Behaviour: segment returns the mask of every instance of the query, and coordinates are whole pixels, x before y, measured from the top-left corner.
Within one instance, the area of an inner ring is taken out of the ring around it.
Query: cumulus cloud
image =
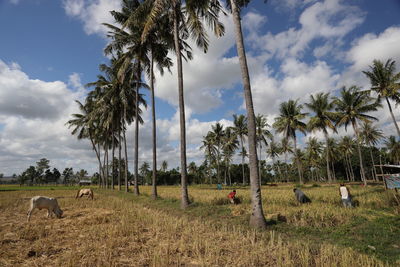
[[[97,34],[105,38],[107,32],[107,28],[101,24],[106,23],[113,24],[114,20],[109,11],[117,10],[121,9],[121,0],[63,0],[63,7],[67,15],[77,18],[82,21],[84,25],[84,29],[87,34]]]

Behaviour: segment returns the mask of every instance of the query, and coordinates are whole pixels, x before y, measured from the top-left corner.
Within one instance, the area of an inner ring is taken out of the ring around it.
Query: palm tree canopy
[[[383,132],[382,131],[378,129],[376,125],[372,125],[372,123],[368,122],[364,122],[361,126],[361,136],[362,140],[366,145],[371,146],[376,146],[379,142],[380,140],[384,138]]]
[[[310,109],[314,114],[310,119],[308,123],[308,127],[309,131],[320,130],[326,134],[327,134],[327,129],[335,130],[333,131],[337,132],[335,127],[334,122],[336,118],[336,113],[333,111],[334,107],[334,102],[329,100],[329,93],[318,93],[318,94],[310,96],[310,103],[305,103],[306,107]]]
[[[351,86],[350,88],[343,87],[340,93],[340,97],[335,97],[334,100],[336,107],[335,109],[337,113],[337,121],[336,125],[339,126],[344,125],[346,130],[349,123],[356,127],[358,121],[369,122],[373,120],[377,120],[377,118],[366,114],[370,112],[376,111],[380,104],[366,92],[362,92],[359,87],[355,86]]]
[[[374,60],[372,66],[369,65],[370,71],[362,71],[370,80],[372,86],[371,90],[377,93],[379,98],[383,97],[387,97],[394,100],[398,103],[400,102],[400,81],[399,83],[400,77],[400,73],[395,73],[396,66],[395,65],[395,60],[389,59],[384,63],[379,60]]]
[[[285,138],[296,138],[296,130],[300,131],[305,134],[306,132],[306,124],[300,120],[305,118],[307,114],[301,111],[303,107],[301,104],[298,104],[298,100],[291,100],[281,103],[279,111],[280,111],[280,115],[275,119],[273,126],[279,133],[283,133]]]

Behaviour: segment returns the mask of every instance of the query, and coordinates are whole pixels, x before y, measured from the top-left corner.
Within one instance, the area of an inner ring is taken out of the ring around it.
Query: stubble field
[[[225,199],[230,190],[216,190],[210,187],[189,187],[189,193],[193,203],[185,212],[179,209],[180,187],[158,187],[160,199],[154,201],[149,197],[151,188],[143,186],[139,198],[130,193],[95,190],[95,199],[74,199],[76,190],[34,190],[0,191],[0,266],[386,266],[400,266],[400,224],[399,209],[391,191],[386,192],[380,187],[351,187],[351,191],[360,205],[353,209],[342,209],[336,186],[307,187],[302,190],[313,200],[312,204],[298,205],[295,201],[291,186],[263,187],[263,205],[269,224],[269,230],[260,232],[247,227],[250,200],[248,188],[236,188],[243,204],[232,206]],[[62,219],[46,218],[46,211],[34,210],[30,223],[26,222],[26,214],[29,207],[29,198],[36,195],[57,197],[64,214]]]

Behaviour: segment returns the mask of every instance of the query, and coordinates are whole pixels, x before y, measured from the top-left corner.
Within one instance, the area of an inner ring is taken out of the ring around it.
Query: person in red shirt
[[[235,204],[235,200],[236,190],[234,190],[228,194],[228,197],[229,199],[232,204]]]

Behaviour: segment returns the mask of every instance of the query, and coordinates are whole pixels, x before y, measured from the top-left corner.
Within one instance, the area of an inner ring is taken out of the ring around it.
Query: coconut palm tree
[[[362,139],[362,140],[369,148],[371,159],[373,174],[374,179],[376,180],[377,178],[377,174],[374,162],[374,159],[372,151],[372,147],[377,145],[381,139],[382,140],[384,137],[383,132],[369,122],[364,122],[361,126],[361,131],[360,135]]]
[[[233,124],[234,124],[233,128],[232,128],[237,137],[240,141],[241,149],[242,152],[244,149],[244,137],[247,136],[248,130],[247,123],[247,119],[243,114],[239,115],[234,114],[233,117],[234,119]],[[247,183],[246,182],[244,170],[244,154],[242,154],[242,177],[243,185]]]
[[[161,165],[161,171],[166,172],[168,168],[168,162],[164,160]]]
[[[287,157],[288,153],[293,153],[294,151],[291,142],[289,138],[282,138],[281,141],[280,147],[281,151],[284,155],[285,164],[286,168],[285,166],[286,181],[288,181],[289,174],[288,169]]]
[[[322,151],[322,146],[321,142],[319,142],[317,138],[313,137],[309,137],[306,143],[305,151],[305,155],[308,161],[308,163],[310,167],[310,171],[312,176],[312,180],[316,180],[314,178],[314,170],[317,169],[321,155]]]
[[[262,158],[261,152],[262,154],[262,143],[263,145],[268,146],[267,138],[271,139],[273,137],[272,136],[271,132],[266,128],[271,126],[267,123],[267,119],[262,114],[258,114],[256,117],[256,133],[257,141],[259,148],[259,160],[263,159]],[[259,174],[260,184],[261,182],[261,166],[259,163]]]
[[[302,112],[303,105],[298,104],[298,100],[289,100],[289,101],[281,103],[280,108],[280,114],[275,120],[273,126],[277,132],[284,134],[284,138],[292,138],[294,141],[294,151],[296,154],[297,148],[297,140],[296,131],[299,131],[306,135],[306,124],[300,120],[305,118],[307,114]],[[301,168],[302,170],[301,161],[297,161],[297,165],[299,177],[299,181],[302,185],[303,182]],[[299,159],[299,156],[294,158]]]
[[[322,131],[324,134],[326,142],[326,147],[329,152],[328,135],[328,128],[336,132],[336,129],[334,124],[335,120],[335,113],[333,110],[334,106],[333,102],[329,100],[329,93],[318,93],[318,94],[310,96],[310,102],[305,104],[306,107],[310,109],[313,114],[310,119],[307,126],[309,131],[313,132],[314,131]],[[326,153],[326,164],[328,181],[331,182],[332,180],[330,169],[329,167],[330,165],[329,153]]]
[[[228,7],[231,10],[235,32],[236,46],[241,70],[245,102],[247,115],[249,159],[250,180],[251,192],[252,212],[250,218],[250,225],[254,227],[265,229],[266,227],[266,223],[262,207],[261,188],[258,171],[257,146],[256,126],[250,80],[242,32],[240,9],[248,4],[249,1],[244,1],[230,0],[227,1]]]
[[[393,100],[399,103],[400,101],[400,73],[395,73],[396,66],[395,65],[395,61],[389,58],[384,65],[381,60],[374,60],[372,66],[369,66],[371,71],[362,71],[370,80],[372,87],[370,90],[375,92],[378,95],[378,99],[385,98],[394,124],[396,128],[399,138],[400,136],[400,130],[393,113],[391,105],[389,100]]]
[[[230,165],[231,162],[234,155],[234,152],[238,149],[239,145],[239,143],[236,136],[233,131],[232,127],[227,127],[224,134],[223,141],[222,149],[223,151],[224,162],[227,168],[228,177],[229,181],[229,184],[231,184]],[[225,177],[225,184],[227,184],[226,175]]]
[[[276,169],[274,171],[276,176],[279,176],[277,175],[278,173],[280,178],[282,181],[282,175],[279,164],[277,165],[275,161],[276,157],[277,157],[282,153],[282,149],[277,142],[275,142],[273,138],[272,138],[266,151],[268,156],[271,157],[271,158],[273,162],[273,167]],[[277,167],[278,170],[276,170]]]
[[[208,162],[209,181],[210,185],[212,183],[211,166],[213,161],[215,161],[216,155],[215,143],[215,139],[212,133],[209,131],[206,136],[203,136],[202,147],[201,145],[200,149],[205,149],[205,157],[207,162]]]
[[[393,136],[391,136],[383,143],[385,143],[387,152],[391,161],[396,164],[399,164],[400,162],[400,142],[396,140],[397,139]]]
[[[354,174],[350,159],[353,154],[355,145],[355,143],[354,139],[348,136],[345,136],[340,139],[338,146],[338,148],[340,152],[344,157],[346,174],[348,180],[354,181]]]
[[[168,25],[172,26],[171,30],[174,36],[174,46],[177,62],[178,91],[180,118],[180,134],[181,166],[181,176],[182,196],[181,207],[186,208],[189,204],[187,185],[186,138],[185,113],[183,81],[182,54],[183,43],[182,40],[189,36],[196,40],[196,44],[206,52],[208,48],[208,37],[203,22],[207,22],[207,24],[214,32],[218,36],[224,35],[224,27],[218,20],[221,7],[218,1],[205,0],[189,1],[183,2],[179,0],[154,0],[145,2],[151,5],[149,14],[145,20],[145,24],[142,34],[142,41],[146,40],[151,30],[157,26],[157,21],[164,15],[171,19]],[[137,19],[137,12],[134,12],[125,23],[128,24]]]
[[[216,124],[211,126],[212,127],[212,131],[210,133],[211,138],[213,139],[213,143],[215,147],[216,154],[217,172],[217,182],[219,185],[220,181],[220,163],[221,155],[222,143],[224,138],[225,132],[223,128],[223,125],[218,122]]]
[[[334,99],[338,118],[336,125],[340,126],[344,125],[347,132],[347,126],[351,124],[355,133],[356,137],[358,153],[360,162],[361,174],[361,179],[364,183],[364,185],[367,185],[363,163],[361,151],[360,136],[360,132],[358,126],[360,122],[369,122],[373,120],[377,120],[378,119],[366,113],[376,111],[380,104],[368,94],[364,92],[361,92],[359,87],[353,86],[349,88],[343,87],[340,93],[340,97],[335,97]]]

